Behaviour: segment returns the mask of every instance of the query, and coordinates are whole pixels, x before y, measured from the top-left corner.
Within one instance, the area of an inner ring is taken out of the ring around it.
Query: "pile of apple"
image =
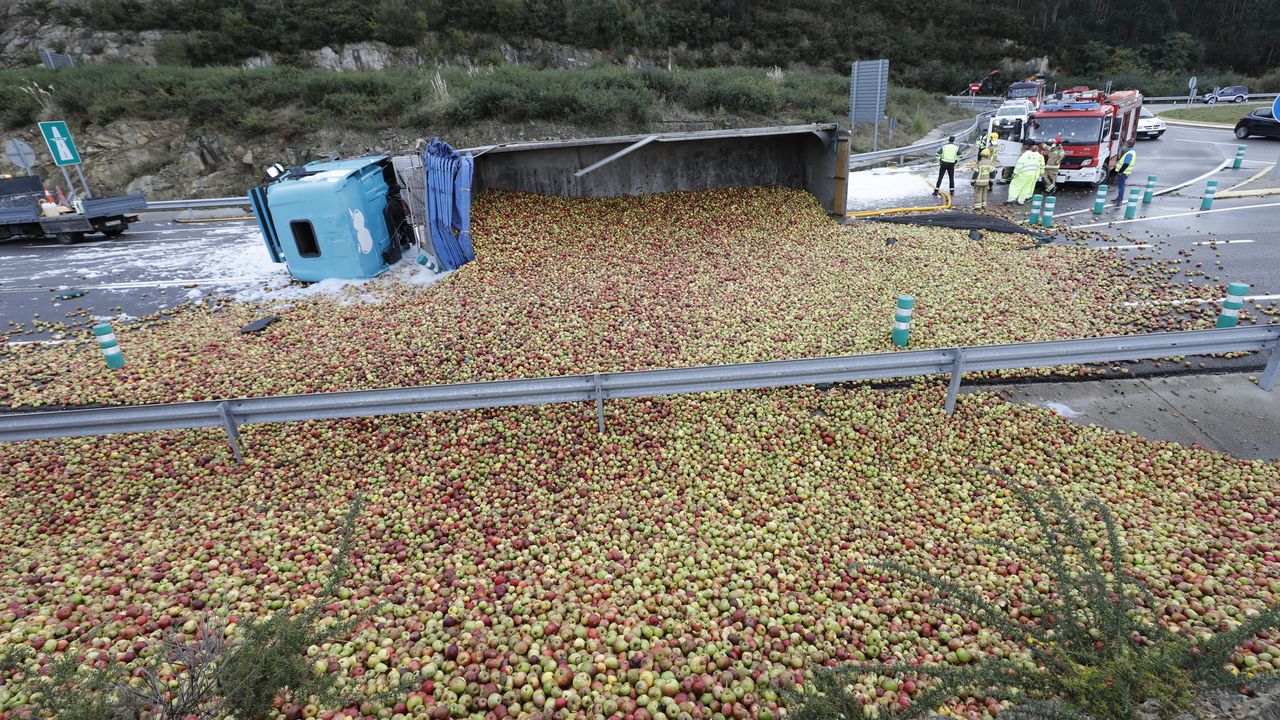
[[[1131,266],[1111,253],[1061,245],[1037,247],[1029,236],[988,234],[975,242],[967,231],[871,223],[840,227],[804,192],[779,188],[739,188],[612,199],[557,198],[487,191],[478,197],[473,217],[477,260],[428,289],[374,281],[352,293],[382,297],[378,305],[338,298],[298,301],[286,310],[229,303],[216,310],[191,308],[139,330],[116,329],[128,366],[110,372],[93,343],[9,353],[0,359],[0,405],[21,406],[141,403],[396,386],[887,351],[897,295],[916,296],[912,348],[1043,340],[1197,327],[1212,324],[1213,305],[1174,306],[1146,301],[1215,296],[1222,293],[1173,283],[1161,264]],[[284,318],[257,335],[241,335],[238,328],[268,313]]]
[[[909,580],[852,569],[858,563],[889,558],[975,587],[1030,623],[1028,605],[1051,586],[1043,571],[979,542],[995,538],[1022,545],[1035,541],[1008,486],[980,472],[987,465],[1025,484],[1039,473],[1075,502],[1100,497],[1116,512],[1133,566],[1159,599],[1164,622],[1198,631],[1218,630],[1280,599],[1280,467],[1069,423],[1045,409],[1009,404],[990,394],[964,396],[953,418],[942,412],[943,387],[920,386],[904,390],[802,388],[609,402],[607,433],[596,434],[593,407],[572,405],[246,427],[246,462],[235,464],[219,431],[186,431],[0,445],[0,644],[32,647],[31,672],[68,652],[84,662],[147,663],[166,631],[190,639],[209,613],[226,619],[230,636],[245,619],[305,605],[318,592],[336,543],[338,522],[353,496],[363,497],[352,579],[326,612],[339,619],[386,602],[351,638],[309,649],[318,670],[336,672],[344,689],[373,695],[412,675],[414,690],[399,701],[321,708],[302,699],[280,706],[279,717],[676,720],[774,720],[784,715],[776,687],[803,681],[814,667],[870,659],[966,664],[984,656],[1017,654],[1018,642],[929,604],[929,589]],[[918,694],[917,677],[858,679],[863,699],[888,707],[909,705]],[[1260,637],[1240,649],[1240,670],[1280,668],[1280,638]],[[0,720],[19,717],[30,699],[21,685],[0,677]],[[951,709],[965,717],[992,717],[997,706],[976,698]]]

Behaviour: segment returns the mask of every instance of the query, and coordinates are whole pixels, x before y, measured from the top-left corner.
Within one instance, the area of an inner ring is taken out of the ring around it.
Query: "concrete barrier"
[[[843,217],[847,209],[844,188],[848,170],[848,134],[833,123],[809,125],[591,138],[556,141],[507,143],[468,149],[475,157],[475,191],[490,188],[555,195],[602,197],[742,186],[780,185],[809,191],[829,213]]]

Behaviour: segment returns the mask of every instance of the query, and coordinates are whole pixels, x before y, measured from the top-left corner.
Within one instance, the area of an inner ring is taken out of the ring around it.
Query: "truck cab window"
[[[1113,137],[1112,132],[1112,118],[1107,117],[1103,119],[1102,128],[1101,139],[1105,140]],[[1116,129],[1118,132],[1118,127]]]
[[[290,222],[290,227],[300,256],[307,258],[321,257],[320,251],[314,230],[311,222],[303,220],[295,220]]]

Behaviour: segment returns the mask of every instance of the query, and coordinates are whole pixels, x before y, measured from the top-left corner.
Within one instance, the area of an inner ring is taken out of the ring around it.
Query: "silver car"
[[[1166,123],[1146,108],[1144,106],[1141,110],[1136,132],[1137,137],[1141,139],[1158,139],[1167,129]]]

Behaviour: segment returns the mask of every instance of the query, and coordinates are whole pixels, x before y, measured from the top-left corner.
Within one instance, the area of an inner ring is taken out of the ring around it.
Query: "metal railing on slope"
[[[1269,362],[1258,381],[1263,390],[1271,390],[1280,372],[1280,325],[1235,328],[897,352],[807,359],[400,388],[45,412],[0,413],[0,442],[207,427],[224,427],[237,461],[241,459],[239,425],[374,416],[556,403],[595,402],[599,431],[605,431],[604,400],[948,374],[951,380],[945,410],[953,412],[963,372],[1029,368],[1271,349]]]
[[[237,197],[209,198],[156,201],[147,201],[146,210],[151,211],[183,210],[240,207],[251,207],[250,199],[246,196]]]
[[[1143,102],[1148,104],[1167,103],[1185,103],[1189,100],[1187,95],[1171,96],[1148,97],[1144,96]],[[1276,93],[1250,93],[1248,102],[1252,102],[1266,100],[1273,100],[1280,95]],[[1198,94],[1193,101],[1197,104],[1204,104],[1203,96]],[[1233,104],[1223,100],[1218,100],[1216,104],[1229,105]]]
[[[908,146],[849,155],[850,166],[860,166],[875,162],[897,158],[900,164],[909,155],[927,154],[935,151],[948,142],[944,137],[940,139],[918,143]],[[970,126],[964,130],[953,133],[959,142],[964,142],[972,138],[976,132],[983,131],[987,127],[991,112],[985,112],[978,115]]]

